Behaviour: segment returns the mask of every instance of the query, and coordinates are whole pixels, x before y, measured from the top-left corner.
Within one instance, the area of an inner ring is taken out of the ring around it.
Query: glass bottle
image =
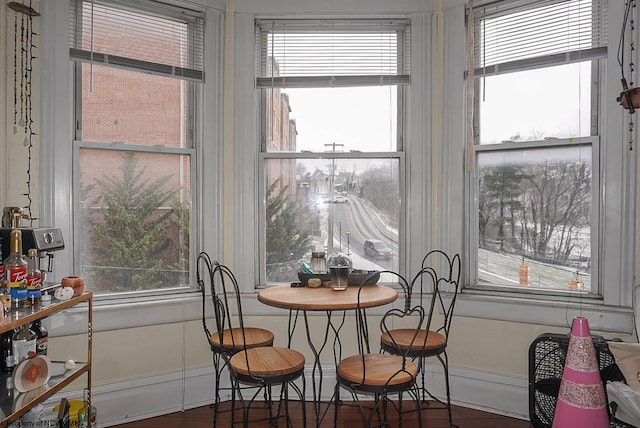
[[[0,365],[3,371],[7,373],[11,373],[15,365],[13,355],[12,339],[14,332],[13,330],[9,330],[0,335]]]
[[[27,290],[26,286],[27,264],[22,253],[22,232],[18,229],[13,229],[10,233],[10,255],[5,261],[6,270],[10,288],[12,307],[24,307],[27,302]]]
[[[10,291],[6,275],[6,266],[5,266],[1,248],[0,249],[0,302],[4,311],[3,315],[8,315],[10,311],[11,307],[11,302]]]
[[[36,249],[29,249],[27,256],[27,274],[26,278],[27,294],[27,306],[36,306],[40,305],[41,301],[42,273],[38,268],[38,255]]]
[[[3,408],[14,409],[14,396],[16,395],[14,389],[13,380],[12,376],[6,376],[4,384],[1,393],[1,397],[0,402]]]
[[[4,259],[2,253],[2,249],[0,245],[0,285],[3,285],[6,278],[6,271],[4,263]]]
[[[311,256],[312,254],[311,261],[311,268],[314,274],[326,274],[327,272],[326,266],[325,255],[324,251],[312,251]]]
[[[36,334],[32,331],[30,329],[28,324],[23,324],[15,332],[12,339],[12,345],[14,360],[16,365],[22,361],[34,356],[36,353]]]
[[[84,388],[83,396],[83,400],[84,404],[78,411],[78,428],[97,428],[97,409],[94,405],[89,406],[89,390]]]
[[[36,336],[36,355],[46,355],[48,350],[48,332],[42,323],[40,319],[36,319],[31,325],[30,330],[34,332]]]

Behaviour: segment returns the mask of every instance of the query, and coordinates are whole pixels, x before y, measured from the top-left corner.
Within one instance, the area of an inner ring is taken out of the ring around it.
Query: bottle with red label
[[[36,249],[29,249],[27,255],[27,274],[26,278],[27,294],[27,306],[36,306],[40,305],[41,301],[42,273],[38,268],[38,257]]]
[[[6,272],[10,290],[12,307],[20,308],[26,306],[27,302],[27,287],[26,283],[27,271],[27,263],[22,253],[22,232],[18,229],[13,229],[10,233],[10,255],[5,261]]]

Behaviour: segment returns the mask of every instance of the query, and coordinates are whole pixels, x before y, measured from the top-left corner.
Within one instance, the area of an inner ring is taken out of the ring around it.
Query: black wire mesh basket
[[[529,412],[530,420],[535,428],[551,428],[559,391],[570,335],[547,333],[539,336],[531,343],[529,350]],[[614,358],[608,349],[607,340],[600,336],[592,336],[604,389],[606,395],[606,381],[624,381],[624,377],[615,363]],[[629,425],[619,421],[615,420],[609,425],[613,428],[634,428]]]

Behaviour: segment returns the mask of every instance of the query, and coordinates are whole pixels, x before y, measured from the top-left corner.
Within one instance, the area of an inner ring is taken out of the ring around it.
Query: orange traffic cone
[[[590,332],[587,319],[583,317],[574,317],[571,333],[553,421],[552,428],[609,428],[609,423],[605,395],[595,351]]]

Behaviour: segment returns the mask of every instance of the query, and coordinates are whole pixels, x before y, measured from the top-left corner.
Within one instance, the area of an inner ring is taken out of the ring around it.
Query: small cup
[[[71,287],[73,290],[73,297],[81,295],[84,291],[84,281],[82,277],[78,276],[67,276],[62,279],[61,284],[64,287]]]
[[[329,267],[330,273],[331,286],[333,290],[339,291],[346,290],[348,285],[348,281],[349,267],[345,266],[338,266],[336,267]]]

